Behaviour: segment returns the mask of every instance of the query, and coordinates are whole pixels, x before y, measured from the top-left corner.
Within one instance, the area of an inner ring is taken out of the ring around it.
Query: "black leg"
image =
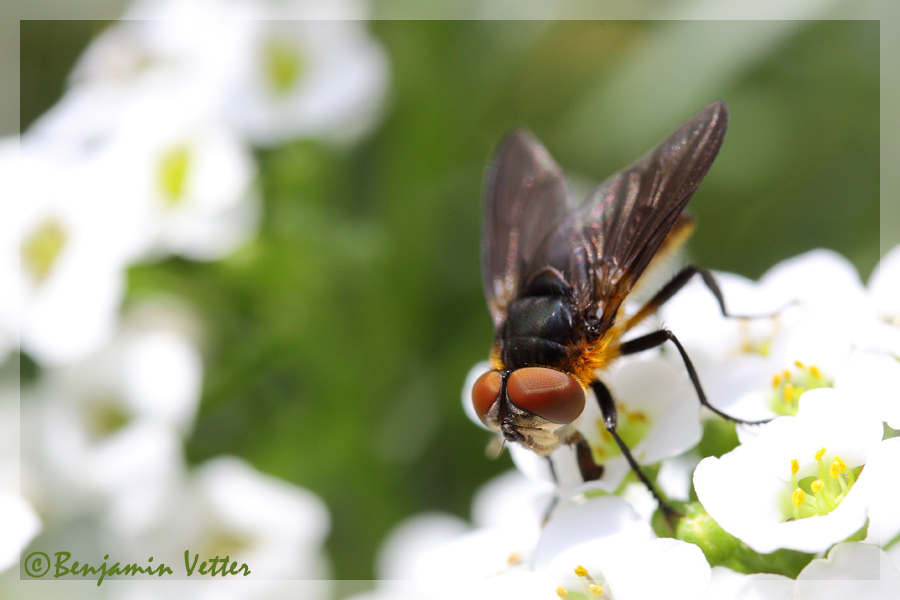
[[[649,490],[657,501],[671,524],[672,518],[682,516],[669,505],[642,470],[626,445],[617,432],[617,410],[610,391],[601,381],[595,380],[591,385],[603,416],[605,427],[617,444],[632,470]]]
[[[651,314],[655,313],[659,308],[685,286],[694,274],[699,274],[703,282],[713,295],[718,303],[721,313],[725,317],[742,319],[759,318],[769,318],[779,314],[781,310],[771,314],[747,316],[729,314],[725,305],[724,297],[715,278],[710,271],[694,265],[688,265],[681,270],[634,315],[626,321],[625,330],[630,329]]]
[[[582,478],[584,482],[599,480],[602,476],[604,471],[604,467],[595,463],[590,445],[580,432],[576,431],[572,437],[567,443],[575,446],[577,462]]]
[[[555,487],[550,503],[545,511],[542,525],[546,525],[550,518],[550,517],[558,502],[558,495]],[[554,484],[559,484],[558,479],[551,456],[546,457]]]
[[[684,348],[672,332],[668,330],[659,330],[622,343],[619,348],[622,355],[629,355],[660,346],[667,341],[673,342],[678,350],[689,375],[691,381],[701,404],[719,416],[736,423],[752,425],[767,423],[770,419],[755,421],[747,421],[733,417],[717,409],[710,404],[702,388],[696,371]]]

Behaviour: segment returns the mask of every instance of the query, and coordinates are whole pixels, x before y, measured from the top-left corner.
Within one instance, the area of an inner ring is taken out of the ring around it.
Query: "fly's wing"
[[[484,292],[496,328],[503,322],[509,304],[516,296],[521,286],[534,269],[539,247],[547,238],[573,211],[562,171],[539,141],[526,130],[515,130],[501,142],[487,171],[483,211],[482,254],[482,269]]]
[[[621,304],[661,246],[718,153],[727,127],[727,106],[719,101],[709,105],[643,158],[609,178],[547,241],[543,252],[551,263],[563,272],[576,293],[576,301],[594,323],[596,331],[603,332],[611,326]]]

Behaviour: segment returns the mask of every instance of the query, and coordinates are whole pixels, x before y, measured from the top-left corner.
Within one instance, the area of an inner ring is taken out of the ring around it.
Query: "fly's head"
[[[567,437],[573,423],[581,414],[585,405],[584,390],[575,378],[566,373],[545,367],[527,367],[514,370],[489,371],[477,379],[472,389],[472,402],[479,419],[490,429],[500,433],[507,441],[520,443],[542,456],[548,455]]]

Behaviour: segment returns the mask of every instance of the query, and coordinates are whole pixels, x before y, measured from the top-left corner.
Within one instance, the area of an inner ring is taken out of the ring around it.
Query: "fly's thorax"
[[[559,295],[521,297],[510,304],[507,319],[498,333],[501,360],[509,368],[516,368],[538,365],[565,365],[570,361],[576,350],[576,346],[581,337],[579,321],[574,305],[568,297]]]

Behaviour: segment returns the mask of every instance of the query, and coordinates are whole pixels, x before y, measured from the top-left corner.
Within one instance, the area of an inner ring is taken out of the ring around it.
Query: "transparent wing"
[[[482,254],[482,270],[484,291],[495,326],[503,322],[509,302],[515,298],[522,284],[530,275],[538,258],[537,253],[542,244],[575,209],[570,200],[562,171],[539,141],[526,130],[516,130],[507,136],[498,147],[487,172],[483,211]]]
[[[725,133],[728,115],[727,106],[722,102],[714,102],[680,127],[675,133],[638,161],[609,178],[547,238],[538,253],[547,264],[562,272],[576,294],[576,300],[597,332],[603,332],[611,326],[621,304],[661,246],[716,157]]]

